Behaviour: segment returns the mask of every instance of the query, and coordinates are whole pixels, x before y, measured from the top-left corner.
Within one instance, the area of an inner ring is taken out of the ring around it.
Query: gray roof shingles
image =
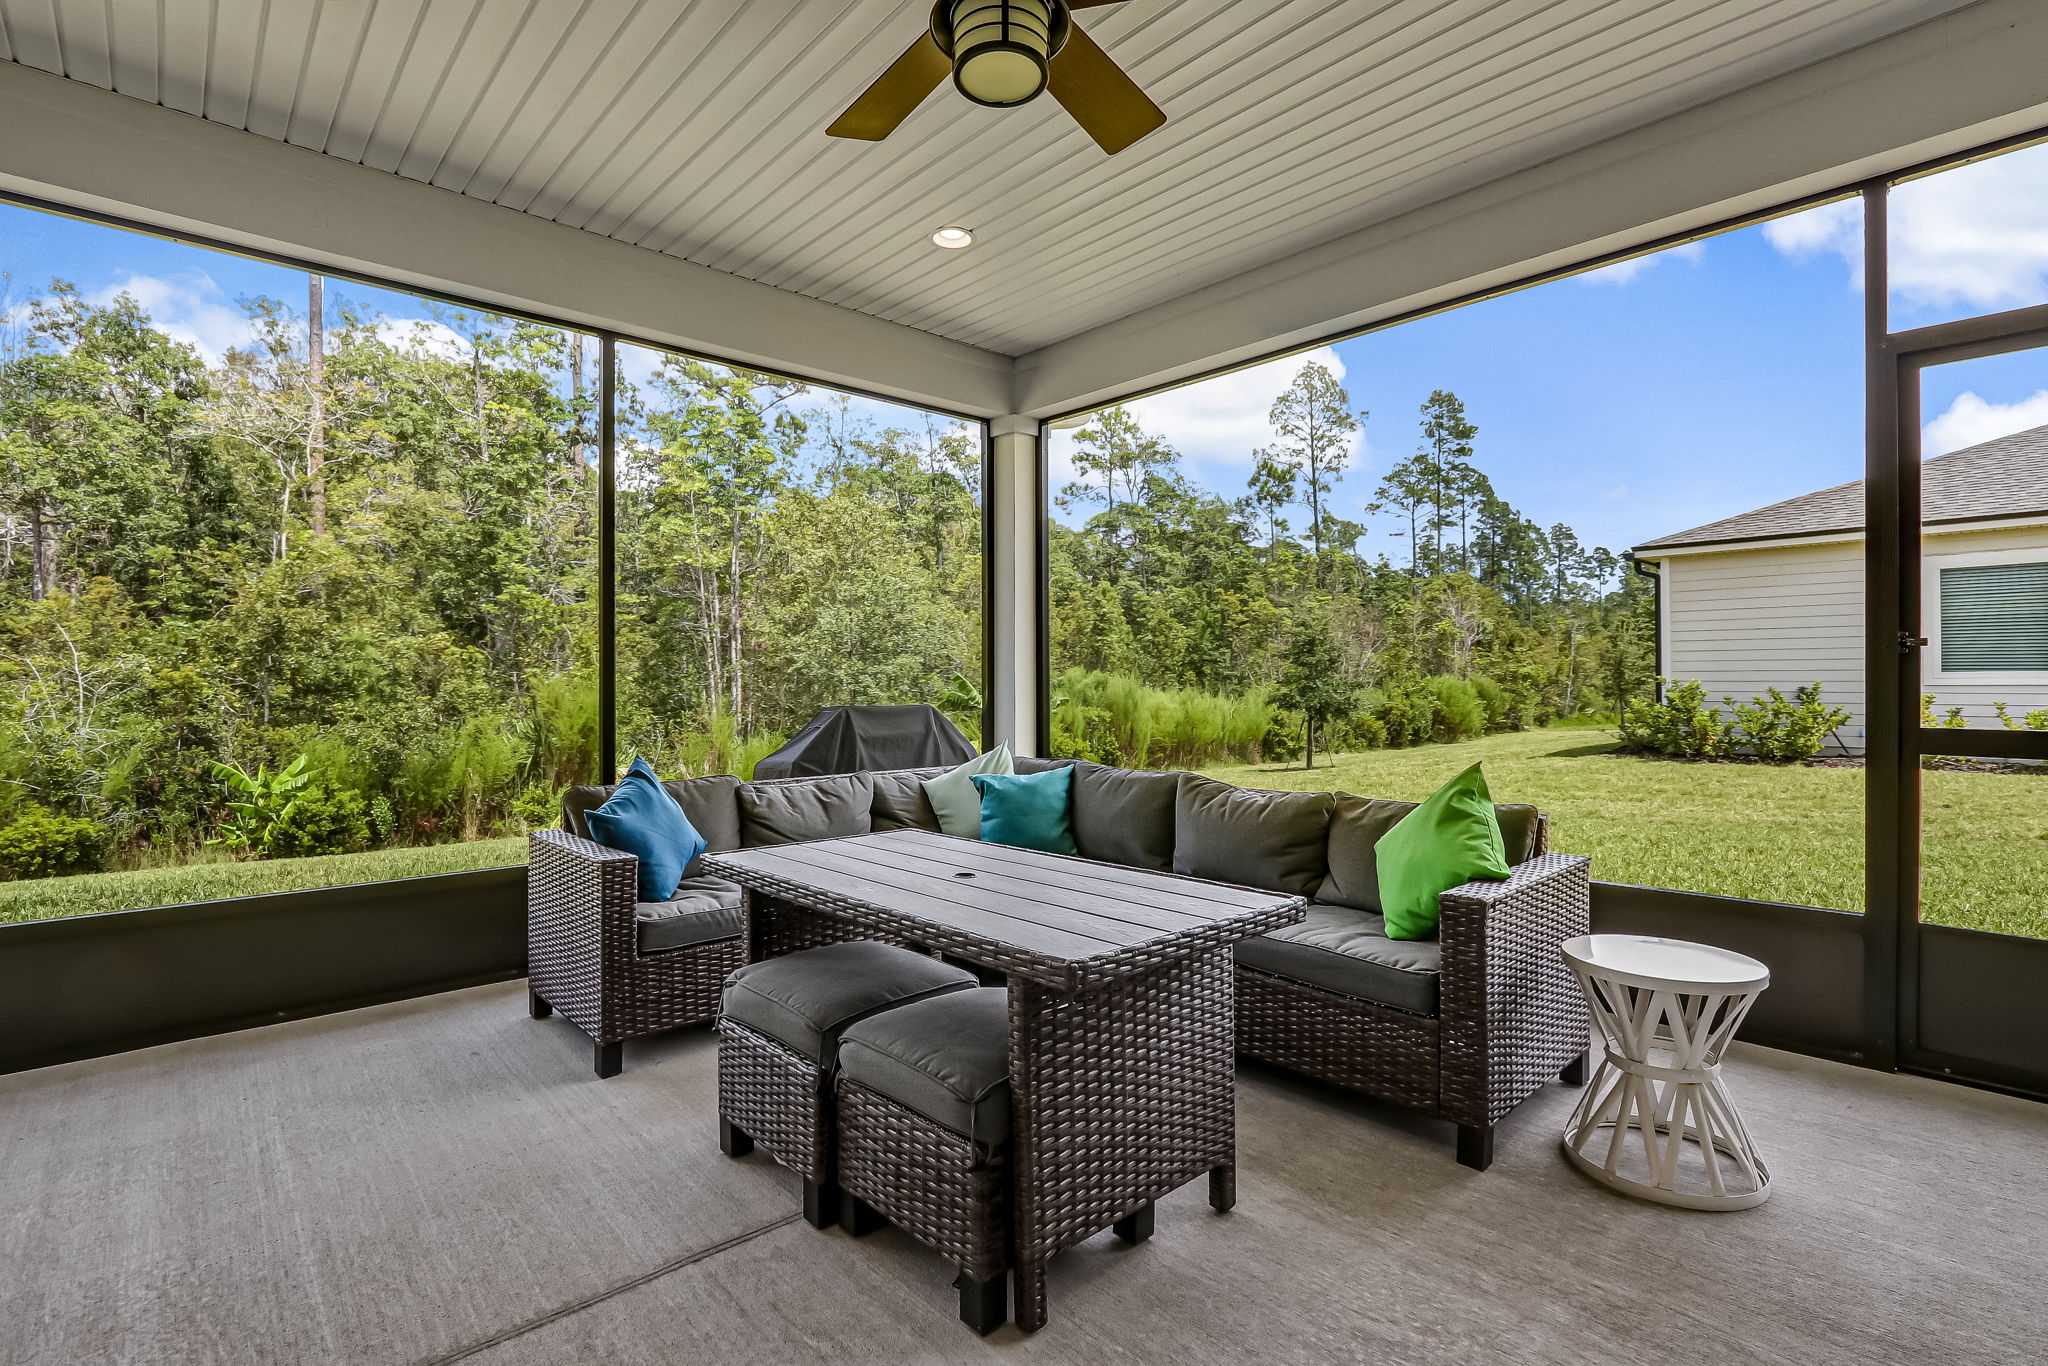
[[[2048,426],[2041,426],[1929,459],[1922,464],[1923,519],[1928,524],[2005,518],[2048,512]],[[1860,531],[1864,521],[1863,481],[1857,480],[1638,544],[1632,553],[1716,543]]]

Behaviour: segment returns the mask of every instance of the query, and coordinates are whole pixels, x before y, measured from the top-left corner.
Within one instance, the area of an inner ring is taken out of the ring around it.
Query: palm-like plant
[[[207,843],[211,845],[223,845],[243,857],[261,857],[273,845],[277,832],[294,814],[300,794],[316,775],[307,768],[307,758],[303,753],[274,773],[262,764],[253,776],[238,766],[213,760],[210,771],[228,786],[231,796],[219,837]]]

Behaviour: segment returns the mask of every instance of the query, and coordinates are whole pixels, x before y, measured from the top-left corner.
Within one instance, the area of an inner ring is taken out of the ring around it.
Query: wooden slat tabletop
[[[904,830],[807,843],[728,851],[705,856],[706,870],[762,892],[858,919],[925,926],[936,944],[989,965],[1073,988],[1091,979],[1134,971],[1165,958],[1265,932],[1302,919],[1304,899],[1168,874],[913,830]]]

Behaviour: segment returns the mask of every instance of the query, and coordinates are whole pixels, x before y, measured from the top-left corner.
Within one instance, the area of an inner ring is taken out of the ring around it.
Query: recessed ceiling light
[[[974,238],[972,231],[966,228],[957,226],[947,226],[934,231],[931,240],[939,247],[949,249],[961,249],[972,245]]]

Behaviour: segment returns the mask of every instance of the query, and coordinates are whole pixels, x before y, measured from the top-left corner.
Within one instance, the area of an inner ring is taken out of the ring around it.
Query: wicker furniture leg
[[[1010,984],[1015,1313],[1018,1326],[1032,1332],[1046,1323],[1046,1261],[1065,1247],[1139,1214],[1148,1204],[1193,1179],[1210,1175],[1213,1204],[1219,1177],[1235,1167],[1232,952],[1227,945],[1175,957],[1087,994],[1064,994],[1017,977]]]

